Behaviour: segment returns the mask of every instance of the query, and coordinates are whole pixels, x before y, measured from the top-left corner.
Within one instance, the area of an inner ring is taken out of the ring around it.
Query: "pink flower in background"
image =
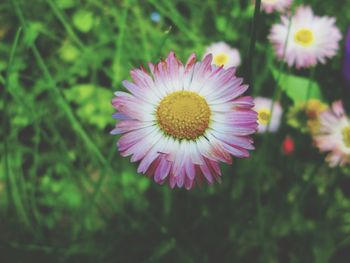
[[[270,33],[269,38],[273,45],[277,56],[279,59],[283,59],[289,66],[296,66],[296,68],[306,68],[314,66],[319,62],[324,64],[326,62],[326,58],[330,58],[336,55],[339,47],[339,42],[342,36],[335,24],[336,20],[332,17],[322,16],[324,17],[315,16],[311,8],[302,6],[297,9],[295,15],[290,19],[283,15],[281,23],[273,26]],[[290,21],[291,23],[289,28]]]
[[[260,97],[256,97],[254,100],[255,105],[254,108],[258,115],[258,133],[263,133],[267,131],[272,132],[276,132],[279,128],[283,111],[281,106],[279,102],[273,102],[271,99],[267,98]]]
[[[321,152],[329,152],[326,158],[326,160],[332,168],[338,165],[342,166],[350,162],[350,121],[345,112],[341,101],[337,101],[332,104],[332,108],[322,113],[320,117],[321,126],[320,131],[318,135],[314,136],[314,140],[316,145]]]
[[[262,0],[261,3],[261,9],[267,13],[271,13],[275,11],[282,12],[289,8],[292,2],[292,0]]]
[[[212,63],[213,64],[217,66],[223,66],[225,69],[231,67],[238,67],[241,63],[241,59],[240,54],[238,50],[229,46],[229,45],[224,42],[217,42],[208,46],[203,57],[204,58],[207,54],[212,54],[213,58]]]
[[[235,76],[235,69],[212,66],[212,56],[208,55],[200,62],[196,62],[196,56],[192,54],[184,66],[176,57],[172,51],[166,59],[154,65],[149,62],[150,74],[144,69],[133,69],[130,74],[134,82],[124,81],[123,84],[130,93],[118,91],[112,103],[117,112],[113,115],[118,121],[111,134],[122,134],[117,144],[122,156],[131,156],[131,162],[139,162],[138,172],[152,176],[157,183],[162,184],[167,181],[171,188],[178,187],[192,188],[195,182],[200,183],[204,180],[211,184],[216,180],[220,181],[221,174],[219,162],[231,163],[231,155],[240,158],[249,156],[248,150],[254,149],[252,139],[248,136],[255,132],[257,127],[257,114],[251,109],[254,105],[252,97],[240,97],[249,87],[242,84],[242,79]]]

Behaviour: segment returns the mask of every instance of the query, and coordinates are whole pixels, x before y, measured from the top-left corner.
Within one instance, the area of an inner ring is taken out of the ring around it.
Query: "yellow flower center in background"
[[[304,28],[297,31],[294,36],[295,41],[299,44],[306,47],[311,45],[314,41],[314,35],[312,31],[308,29]]]
[[[213,61],[215,65],[220,66],[225,65],[228,61],[229,60],[228,56],[224,53],[219,53],[213,57]]]
[[[204,134],[205,130],[209,127],[211,112],[208,104],[205,99],[194,92],[188,91],[177,91],[163,98],[158,107],[156,112],[158,124],[164,132],[178,139],[184,139],[193,140]]]
[[[264,109],[260,109],[257,111],[258,115],[258,122],[263,125],[267,125],[270,119],[271,115],[271,113],[269,109],[268,109],[262,108]]]
[[[305,112],[307,119],[307,123],[306,123],[311,134],[318,134],[320,130],[321,124],[319,118],[320,118],[320,114],[328,109],[328,106],[319,100],[317,99],[310,99],[302,106],[305,111]]]
[[[306,102],[306,113],[308,118],[312,120],[316,120],[319,118],[320,114],[326,110],[327,110],[328,106],[320,101],[316,99],[310,99],[310,100]]]
[[[350,126],[346,126],[348,127],[343,128],[342,132],[343,140],[347,148],[348,146],[350,149]]]

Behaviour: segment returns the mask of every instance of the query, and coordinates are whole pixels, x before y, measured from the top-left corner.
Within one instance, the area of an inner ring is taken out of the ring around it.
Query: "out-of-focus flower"
[[[342,36],[335,24],[336,20],[332,17],[322,16],[324,17],[315,16],[311,8],[302,6],[297,9],[295,15],[290,19],[284,15],[280,24],[276,24],[272,27],[269,38],[273,45],[278,58],[283,60],[290,66],[294,65],[298,68],[307,68],[316,65],[318,62],[325,63],[327,58],[335,56],[339,47],[339,42]]]
[[[275,11],[282,12],[289,8],[292,2],[292,0],[262,0],[261,3],[261,9],[267,13],[269,14]]]
[[[282,144],[282,151],[284,155],[288,156],[294,153],[295,146],[294,141],[290,136],[286,136]]]
[[[137,172],[147,174],[154,178],[155,182],[162,184],[167,181],[171,188],[178,187],[192,188],[195,182],[199,184],[204,180],[211,184],[215,180],[220,181],[221,174],[219,162],[231,163],[231,155],[241,158],[250,156],[248,150],[254,149],[252,140],[249,136],[257,130],[257,114],[252,110],[253,104],[253,98],[240,96],[248,89],[248,85],[242,85],[242,79],[236,77],[234,68],[225,69],[211,66],[212,55],[206,56],[203,61],[197,62],[194,54],[190,56],[185,66],[178,60],[172,51],[166,59],[154,65],[149,63],[150,74],[144,68],[131,70],[131,76],[134,82],[124,81],[123,84],[130,93],[122,92],[116,92],[112,104],[117,111],[113,117],[119,120],[111,134],[123,134],[117,144],[122,156],[131,156],[131,162],[141,161]]]
[[[305,108],[307,119],[307,126],[311,134],[315,134],[319,132],[320,126],[320,114],[328,109],[328,105],[325,104],[319,100],[315,99],[311,99],[305,103]]]
[[[346,40],[345,47],[345,57],[344,61],[343,72],[346,83],[347,86],[350,91],[350,27],[349,27]]]
[[[306,102],[301,103],[293,107],[291,107],[287,115],[287,123],[291,126],[295,128],[299,129],[303,132],[310,132],[311,134],[315,134],[319,131],[320,127],[320,122],[319,118],[320,114],[328,109],[328,105],[324,104],[324,103],[317,99],[311,99]]]
[[[321,126],[319,134],[314,136],[315,145],[318,147],[321,152],[329,152],[326,158],[326,160],[331,167],[342,166],[350,162],[350,121],[344,110],[341,100],[333,103],[331,108],[320,115],[320,120]]]
[[[283,111],[281,106],[279,102],[274,102],[270,99],[268,98],[258,97],[254,99],[254,103],[255,103],[254,109],[258,114],[258,133],[263,133],[267,131],[272,132],[276,132],[279,128]]]
[[[151,13],[150,17],[153,22],[158,23],[159,23],[161,19],[161,15],[157,12],[155,11]]]
[[[217,66],[223,66],[225,69],[231,67],[238,67],[241,63],[241,59],[240,54],[238,50],[229,46],[227,43],[223,42],[217,42],[208,46],[203,57],[204,58],[207,54],[212,54],[213,58],[212,63]]]

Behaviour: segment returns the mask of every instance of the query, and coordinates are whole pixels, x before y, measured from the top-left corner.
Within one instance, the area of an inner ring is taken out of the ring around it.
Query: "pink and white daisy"
[[[261,3],[261,9],[267,13],[269,14],[275,11],[282,12],[283,12],[288,8],[290,7],[292,0],[262,0]]]
[[[283,111],[281,106],[279,102],[274,102],[270,99],[268,98],[258,97],[254,99],[254,105],[255,103],[254,110],[257,112],[258,116],[258,133],[263,133],[267,131],[272,132],[276,132],[279,128]]]
[[[331,167],[342,166],[350,163],[350,120],[346,114],[344,110],[341,100],[333,103],[331,108],[320,115],[320,120],[321,126],[319,134],[314,137],[315,144],[321,152],[329,152],[326,158],[326,160]]]
[[[224,42],[216,42],[208,46],[203,57],[203,58],[209,54],[212,54],[213,57],[212,64],[218,66],[223,66],[225,69],[231,67],[238,67],[241,63],[241,59],[239,51],[237,49],[233,48],[226,43]]]
[[[208,55],[201,62],[197,62],[194,54],[190,56],[185,66],[176,57],[172,51],[166,59],[154,65],[149,63],[150,74],[144,68],[131,70],[131,75],[133,82],[124,81],[123,85],[130,93],[118,91],[112,103],[117,112],[113,115],[118,121],[115,128],[110,133],[122,135],[117,144],[122,156],[131,156],[131,162],[140,162],[138,168],[139,173],[147,174],[160,184],[167,182],[172,187],[184,187],[189,190],[194,185],[195,181],[199,184],[204,180],[211,184],[215,180],[220,181],[220,171],[219,162],[231,163],[231,155],[241,158],[250,156],[248,150],[254,149],[252,139],[248,136],[255,132],[257,127],[257,114],[251,109],[254,105],[252,97],[240,97],[249,87],[242,84],[242,79],[235,76],[235,69],[212,66],[212,55]]]
[[[335,24],[335,18],[325,16],[321,17],[314,15],[312,9],[309,7],[300,6],[302,7],[297,8],[295,15],[290,19],[286,16],[282,16],[282,22],[273,26],[270,33],[269,38],[273,45],[278,58],[283,60],[290,66],[294,65],[298,68],[306,68],[314,66],[319,62],[324,64],[327,58],[335,56],[339,47],[339,42],[342,36]]]

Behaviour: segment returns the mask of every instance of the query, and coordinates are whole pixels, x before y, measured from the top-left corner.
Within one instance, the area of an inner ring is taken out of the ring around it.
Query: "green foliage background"
[[[209,1],[157,0],[6,0],[0,2],[0,84],[1,92],[0,111],[1,115],[0,204],[0,262],[292,262],[350,262],[350,173],[348,168],[329,168],[320,154],[313,147],[310,137],[284,124],[275,136],[255,136],[257,150],[247,160],[236,160],[232,166],[223,166],[223,183],[190,190],[171,190],[166,186],[160,186],[136,173],[136,166],[121,158],[115,148],[116,138],[108,134],[113,127],[111,100],[114,91],[122,89],[121,81],[129,78],[129,70],[150,61],[155,62],[173,49],[183,61],[194,51],[200,57],[208,44],[217,41],[226,41],[240,50],[243,62],[237,74],[246,78],[249,66],[248,61],[254,6],[250,0]],[[279,20],[279,14],[261,14],[257,28],[256,50],[253,60],[250,94],[271,97],[283,77],[279,79],[276,74],[296,75],[314,81],[316,95],[328,103],[340,98],[349,105],[349,94],[341,80],[342,48],[337,56],[326,65],[318,66],[314,72],[289,70],[276,61],[271,47],[266,38],[271,25]],[[339,27],[344,35],[350,20],[350,1],[306,0],[293,3],[311,5],[318,15],[336,16]],[[281,145],[285,135],[291,135],[297,145],[292,157],[281,154]],[[287,91],[281,98],[286,111],[302,94],[291,95]],[[161,16],[159,23],[150,20],[151,12],[158,12]],[[298,89],[306,81],[298,79]],[[286,85],[294,86],[290,79]]]

